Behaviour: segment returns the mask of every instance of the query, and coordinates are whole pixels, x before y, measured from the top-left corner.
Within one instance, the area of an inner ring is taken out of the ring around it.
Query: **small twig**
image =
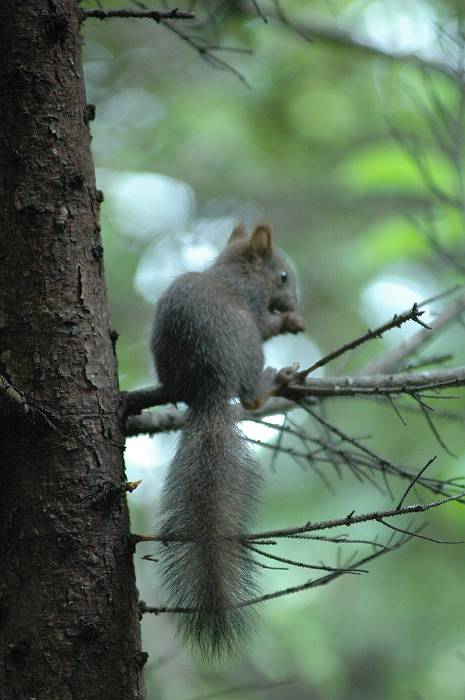
[[[407,496],[410,491],[419,480],[424,473],[428,468],[437,458],[437,456],[433,456],[415,476],[410,483],[406,489],[399,502],[397,506],[397,511],[401,508]]]
[[[401,422],[404,426],[408,426],[406,421],[401,414],[394,401],[391,395],[388,395],[387,398],[395,413]]]
[[[358,374],[369,374],[388,373],[397,370],[402,361],[417,351],[436,336],[439,331],[441,331],[457,319],[465,310],[465,294],[461,296],[449,304],[434,320],[431,324],[431,330],[423,329],[406,340],[398,346],[388,351],[378,358],[370,362],[362,368]]]
[[[439,432],[434,424],[432,419],[428,411],[428,409],[425,405],[423,401],[422,402],[416,394],[414,397],[418,402],[420,406],[420,409],[423,414],[426,421],[429,427],[436,439],[438,443],[443,449],[446,453],[453,457],[458,457],[447,446],[441,436]]]
[[[384,520],[380,520],[381,524],[390,529],[396,532],[408,535],[416,538],[421,539],[437,544],[445,544],[452,545],[461,544],[465,544],[465,541],[445,540],[441,540],[423,535],[419,534],[419,531],[413,532],[408,529],[404,529],[386,522]]]
[[[403,366],[398,371],[404,372],[408,372],[422,368],[428,366],[442,364],[450,361],[455,358],[453,353],[444,353],[444,354],[429,356],[421,357],[415,360],[410,360]]]
[[[294,560],[285,558],[263,551],[248,543],[244,543],[247,548],[255,553],[267,558],[292,566],[309,569],[327,571],[331,572],[338,571],[343,571],[346,573],[360,574],[358,573],[367,573],[367,570],[355,569],[344,569],[331,567],[324,565],[314,565],[308,564]]]
[[[212,48],[201,40],[199,41],[180,29],[169,21],[162,20],[163,26],[192,48],[197,51],[201,58],[215,68],[221,70],[229,72],[241,81],[245,86],[251,88],[244,75],[233,66],[226,61],[215,56],[212,52],[212,50],[218,50],[218,47]]]
[[[376,547],[386,548],[386,545],[381,543],[376,540],[358,539],[353,539],[344,534],[332,537],[330,536],[323,536],[304,534],[299,534],[297,535],[289,535],[287,539],[300,539],[333,543],[338,545],[345,544],[362,544],[369,545]],[[259,544],[261,545],[265,543],[260,541]],[[271,542],[275,543],[277,542],[273,541]]]
[[[251,0],[251,2],[258,16],[262,19],[264,23],[268,23],[268,20],[266,16],[262,11],[258,2],[258,0]]]
[[[305,403],[301,403],[305,410],[317,420],[339,437],[351,444],[374,460],[371,466],[374,469],[380,469],[384,474],[389,473],[411,480],[416,476],[403,467],[385,458],[363,445],[358,441],[345,433],[310,409]],[[443,485],[440,481],[429,479],[421,479],[421,475],[417,475],[417,480],[422,485],[435,493],[443,493]]]

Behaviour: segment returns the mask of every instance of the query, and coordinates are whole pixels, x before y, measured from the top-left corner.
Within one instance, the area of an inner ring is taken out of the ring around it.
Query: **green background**
[[[249,226],[264,220],[272,222],[275,241],[294,261],[300,280],[301,309],[307,325],[306,337],[274,339],[268,346],[268,362],[279,367],[298,359],[303,366],[413,304],[461,282],[464,257],[463,93],[456,80],[391,56],[403,51],[447,64],[462,59],[461,18],[455,4],[438,0],[309,1],[282,3],[293,26],[241,12],[240,3],[196,3],[199,18],[205,19],[204,5],[215,16],[207,26],[174,25],[201,41],[241,50],[213,52],[247,80],[247,85],[230,71],[213,68],[194,48],[166,28],[148,20],[87,20],[83,28],[87,98],[98,107],[92,130],[98,185],[103,190],[102,229],[113,328],[119,331],[118,352],[121,388],[135,389],[155,382],[148,344],[155,300],[176,273],[201,268],[220,250],[235,222],[241,219]],[[464,545],[449,546],[416,540],[369,565],[370,574],[343,577],[327,586],[260,605],[256,637],[234,659],[217,666],[193,658],[175,636],[172,617],[145,616],[143,628],[149,698],[189,700],[202,697],[251,697],[340,700],[456,699],[465,697]],[[314,467],[283,454],[272,464],[270,449],[256,448],[267,476],[258,528],[287,526],[395,505],[389,495],[343,469],[341,479],[329,463]],[[367,446],[417,472],[436,453],[431,475],[447,478],[464,473],[463,421],[434,420],[452,456],[439,443],[412,399],[397,403],[406,426],[387,403],[336,398],[325,405],[328,417],[350,435],[367,438]],[[129,479],[143,478],[143,484],[129,497],[134,532],[154,532],[160,483],[174,448],[175,435],[128,439],[126,458]],[[349,373],[418,330],[411,323],[326,368],[326,374]],[[464,507],[454,503],[428,515],[428,533],[441,538],[464,539]],[[464,327],[459,323],[421,351],[421,358],[453,353],[446,366],[464,365]],[[302,542],[279,546],[280,555],[337,565],[337,545]],[[138,558],[154,549],[147,545],[136,556],[139,590],[147,604],[159,605],[155,564]],[[360,36],[381,50],[374,53],[317,35],[307,42],[298,31],[313,27]],[[312,573],[262,570],[263,592],[304,582]],[[449,401],[430,399],[437,413],[464,409],[460,390],[452,390]],[[389,531],[371,523],[348,532],[350,536],[389,538]],[[274,430],[245,426],[249,437],[275,442]],[[291,418],[314,435],[318,430],[297,410]],[[404,492],[406,482],[390,479],[395,500]],[[430,320],[441,309],[442,301],[427,307]],[[343,546],[342,561],[354,550]],[[359,556],[372,550],[360,544]],[[122,5],[105,1],[105,9]],[[421,491],[410,499],[429,497]],[[264,12],[275,6],[262,2]]]

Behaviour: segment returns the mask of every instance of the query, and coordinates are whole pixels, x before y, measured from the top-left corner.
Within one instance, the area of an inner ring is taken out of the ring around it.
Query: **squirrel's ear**
[[[243,239],[247,237],[247,234],[243,222],[235,226],[227,241],[227,245],[236,241]]]
[[[262,224],[257,226],[253,232],[250,239],[249,244],[250,249],[257,255],[264,256],[272,253],[272,235],[270,227],[267,225]]]

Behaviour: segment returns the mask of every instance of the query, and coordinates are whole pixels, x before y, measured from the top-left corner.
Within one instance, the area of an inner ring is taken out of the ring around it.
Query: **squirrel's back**
[[[219,394],[228,399],[239,395],[243,387],[253,386],[258,382],[263,365],[262,341],[253,316],[235,289],[229,285],[218,271],[212,269],[201,273],[187,273],[177,278],[162,296],[157,305],[152,341],[152,348],[160,381],[181,394],[187,404],[195,402],[204,395],[210,396]]]

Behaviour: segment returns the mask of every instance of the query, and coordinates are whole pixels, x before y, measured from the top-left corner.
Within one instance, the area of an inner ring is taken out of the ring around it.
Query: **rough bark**
[[[98,214],[100,197],[95,185],[88,124],[92,111],[86,103],[80,53],[79,12],[76,0],[2,0],[0,7],[0,373],[27,398],[30,409],[26,415],[8,409],[0,398],[0,698],[72,700],[144,698],[137,603],[127,508],[124,495],[123,439],[118,414],[118,390],[115,360],[109,328]]]

